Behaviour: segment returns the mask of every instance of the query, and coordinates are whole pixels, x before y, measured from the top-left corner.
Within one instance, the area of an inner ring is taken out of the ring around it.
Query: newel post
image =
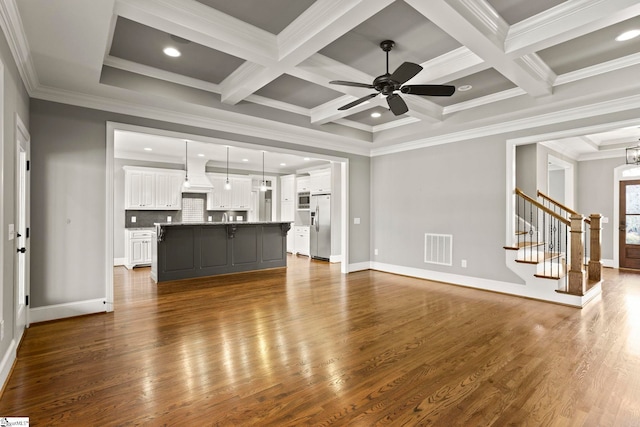
[[[602,274],[601,249],[601,214],[591,214],[590,217],[591,222],[590,229],[590,258],[588,266],[588,274],[589,282],[597,282],[601,280]]]
[[[570,231],[571,235],[571,252],[570,269],[568,275],[568,294],[583,296],[586,290],[586,272],[583,265],[584,247],[583,216],[572,214],[570,217],[571,223],[571,227]]]

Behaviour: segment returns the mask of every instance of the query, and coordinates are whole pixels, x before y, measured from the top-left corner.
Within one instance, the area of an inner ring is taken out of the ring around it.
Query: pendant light
[[[185,180],[183,184],[184,189],[185,188],[189,188],[191,186],[189,181],[188,174],[188,142],[189,141],[185,140]]]
[[[227,146],[226,149],[227,153],[226,166],[226,181],[224,186],[225,190],[229,190],[231,189],[231,185],[229,179],[229,146]]]
[[[265,178],[264,156],[265,152],[263,150],[262,155],[262,182],[260,187],[260,191],[262,192],[266,192],[267,190],[267,188]]]

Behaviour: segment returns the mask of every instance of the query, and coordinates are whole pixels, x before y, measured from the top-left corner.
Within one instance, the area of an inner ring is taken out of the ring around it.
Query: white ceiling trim
[[[374,133],[383,131],[419,122],[420,120],[414,117],[407,117],[382,124],[378,125],[372,127],[372,132]]]
[[[378,156],[412,150],[427,147],[505,133],[560,123],[618,112],[636,108],[640,108],[640,95],[634,95],[628,97],[581,106],[564,110],[534,115],[524,118],[511,120],[457,132],[453,132],[445,135],[439,135],[387,147],[375,148],[371,150],[371,156]]]
[[[195,1],[186,2],[179,0],[116,0],[115,12],[116,14],[143,24],[192,41],[216,50],[266,66],[270,66],[277,61],[277,51],[276,36],[268,32],[246,23]]]
[[[444,107],[443,114],[446,115],[456,112],[470,109],[496,102],[512,98],[519,96],[526,95],[526,93],[522,88],[517,87],[514,88],[488,95],[474,99],[449,106]]]
[[[537,70],[529,68],[531,64],[523,61],[515,62],[506,56],[503,49],[502,25],[498,23],[489,26],[487,17],[490,6],[484,4],[484,0],[467,0],[463,3],[450,3],[446,0],[432,0],[427,3],[420,0],[404,0],[428,19],[448,33],[462,44],[468,47],[488,64],[524,90],[532,96],[543,96],[551,93],[551,87],[546,79],[539,79]]]
[[[544,49],[556,44],[578,37],[629,18],[629,9],[633,10],[634,16],[640,13],[640,5],[637,0],[569,0],[557,6],[514,25],[510,27],[505,43],[505,51],[509,57],[513,58]]]
[[[275,100],[257,95],[251,94],[245,99],[246,101],[265,106],[296,114],[305,116],[310,117],[311,113],[310,109],[298,106],[288,103]]]
[[[157,79],[185,86],[219,94],[220,90],[219,85],[194,78],[156,68],[120,58],[114,57],[109,55],[104,60],[104,65],[107,66]]]
[[[0,2],[0,26],[7,40],[10,50],[15,61],[20,75],[28,93],[32,94],[35,89],[39,86],[39,81],[32,58],[29,46],[15,0],[4,0]]]
[[[35,98],[122,114],[127,114],[139,117],[198,127],[276,141],[280,141],[303,146],[315,147],[347,153],[369,156],[369,150],[367,142],[328,133],[313,129],[304,128],[275,121],[219,110],[212,110],[207,107],[188,105],[193,112],[179,112],[172,108],[171,101],[161,97],[145,96],[122,89],[126,93],[137,99],[145,98],[152,107],[143,103],[137,103],[133,98],[128,101],[60,90],[60,89],[41,87],[33,94]],[[167,108],[159,106],[167,103]]]
[[[362,123],[346,119],[335,119],[334,123],[342,125],[347,126],[364,131],[371,133],[373,132],[373,127],[369,125]]]
[[[411,80],[412,84],[444,84],[490,68],[481,58],[466,47],[461,47],[422,63],[423,70],[415,77]]]
[[[560,75],[556,79],[555,84],[556,86],[565,84],[602,74],[608,73],[623,68],[640,64],[640,52],[617,59],[598,64],[578,70]]]

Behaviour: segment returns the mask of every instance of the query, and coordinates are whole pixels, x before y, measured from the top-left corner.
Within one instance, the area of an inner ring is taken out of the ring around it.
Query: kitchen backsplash
[[[138,228],[153,227],[153,223],[164,223],[169,222],[167,217],[171,217],[171,222],[175,223],[188,222],[222,222],[225,211],[206,211],[206,194],[186,193],[183,196],[183,210],[173,211],[131,210],[125,210],[125,228]],[[248,211],[226,211],[228,220],[247,222],[248,218]],[[135,222],[132,221],[135,216]]]

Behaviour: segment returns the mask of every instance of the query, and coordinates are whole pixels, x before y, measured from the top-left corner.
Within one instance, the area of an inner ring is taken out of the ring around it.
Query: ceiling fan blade
[[[390,77],[392,81],[393,80],[401,84],[405,83],[407,81],[419,73],[423,68],[423,67],[417,64],[409,62],[405,62],[399,66]]]
[[[455,92],[455,86],[445,85],[409,85],[403,86],[401,88],[402,93],[418,95],[427,96],[452,96]]]
[[[408,112],[408,107],[404,101],[399,95],[395,94],[387,95],[387,101],[390,109],[395,116],[401,115]]]
[[[348,86],[366,88],[370,89],[374,89],[374,86],[370,84],[366,84],[362,83],[345,81],[336,80],[328,82],[331,84],[334,84]]]
[[[366,101],[378,95],[378,93],[373,93],[358,99],[341,107],[338,108],[338,110],[345,110],[349,109]]]

